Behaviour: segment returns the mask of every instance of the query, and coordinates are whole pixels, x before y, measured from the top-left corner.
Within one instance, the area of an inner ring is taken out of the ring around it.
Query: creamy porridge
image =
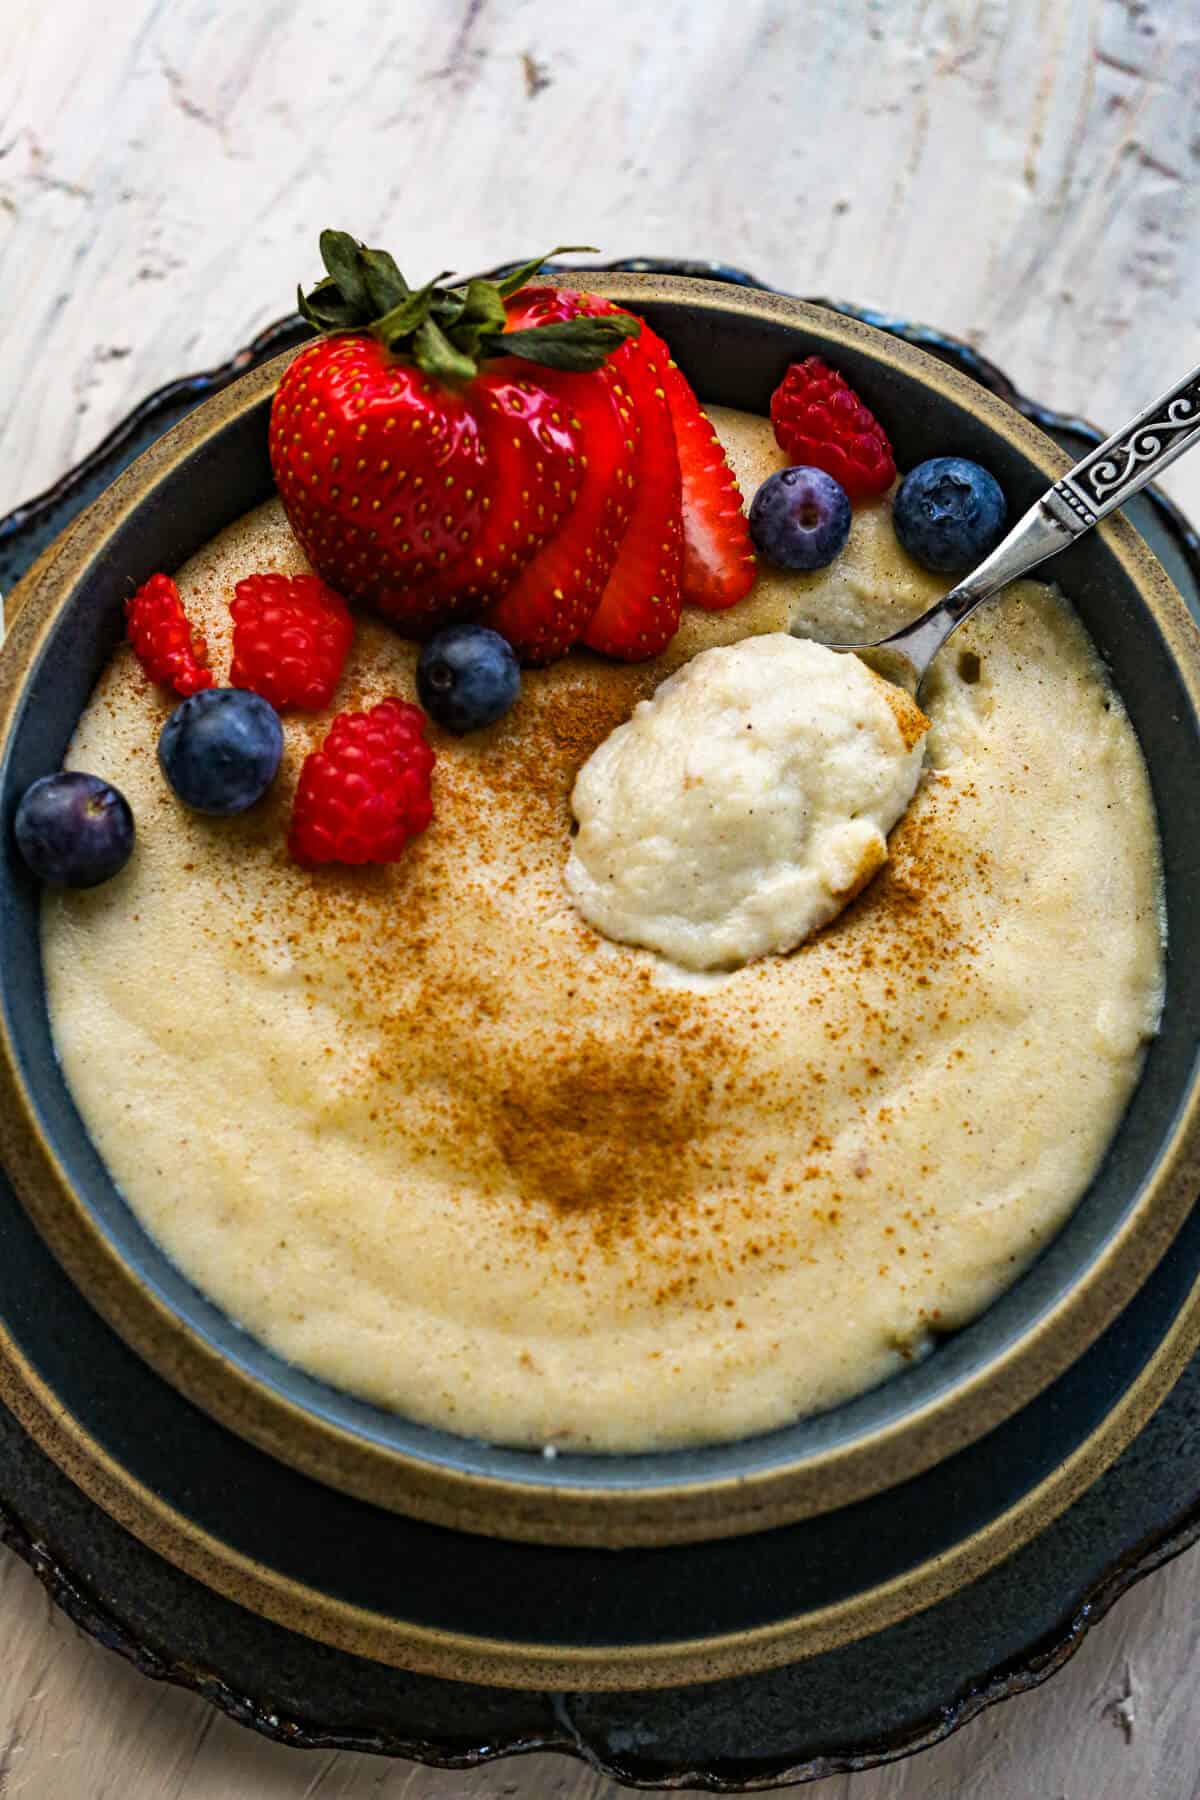
[[[704,648],[791,625],[831,639],[877,638],[923,608],[942,588],[896,549],[885,504],[861,507],[839,562],[814,576],[763,575],[751,598],[724,614],[693,613],[658,663],[624,666],[577,655],[527,679],[522,700],[498,726],[460,741],[436,731],[435,822],[396,865],[379,870],[300,870],[283,849],[294,777],[329,717],[287,717],[284,773],[266,802],[238,820],[210,821],[184,810],[160,777],[154,738],[171,705],[119,650],[79,725],[69,761],[119,783],[140,822],[134,860],[105,888],[46,894],[43,939],[52,1018],[66,1076],[101,1153],[136,1213],[195,1283],[274,1350],[332,1382],[417,1418],[494,1440],[612,1450],[724,1440],[784,1422],[876,1383],[987,1306],[1059,1227],[1092,1176],[1130,1094],[1160,1001],[1157,839],[1144,767],[1129,724],[1075,615],[1049,589],[1025,582],[959,633],[922,696],[931,720],[922,777],[877,878],[835,923],[788,956],[765,956],[732,973],[698,973],[597,935],[567,895],[571,788],[586,759],[668,674]],[[181,592],[224,669],[232,582],[252,569],[305,566],[274,502],[227,530],[180,573]],[[412,693],[413,649],[383,625],[361,621],[336,708]],[[746,492],[783,461],[765,421],[715,412]]]

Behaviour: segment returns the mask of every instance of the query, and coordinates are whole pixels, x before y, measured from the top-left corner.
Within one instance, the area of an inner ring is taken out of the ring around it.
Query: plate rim
[[[1193,1084],[1127,1213],[1089,1264],[1086,1279],[1059,1296],[1008,1345],[982,1367],[859,1439],[745,1473],[670,1478],[645,1486],[589,1486],[456,1467],[370,1437],[311,1408],[244,1368],[159,1295],[110,1240],[68,1178],[30,1092],[7,1007],[0,1007],[0,1143],[11,1179],[39,1230],[77,1284],[120,1335],[185,1396],[223,1424],[302,1472],[381,1507],[484,1536],[580,1546],[657,1546],[749,1534],[844,1506],[918,1474],[1019,1411],[1100,1336],[1153,1270],[1191,1209],[1200,1176],[1200,1083]],[[188,456],[265,405],[287,357],[265,363],[172,429],[114,482],[18,585],[19,605],[5,641],[0,688],[0,737],[7,736],[59,614],[58,594],[104,554],[112,530]],[[926,386],[974,412],[1051,482],[1068,459],[1058,446],[1006,403],[914,345],[890,343],[875,327],[851,319],[839,335],[864,336],[875,359],[918,375]],[[831,332],[828,315],[787,297],[638,272],[601,277],[596,289],[627,305],[685,300],[701,312],[741,312],[823,338]],[[1122,518],[1100,527],[1114,555],[1149,602],[1194,715],[1200,717],[1200,640],[1177,590],[1139,534]]]
[[[446,1741],[400,1739],[386,1731],[368,1736],[282,1713],[267,1700],[236,1691],[212,1670],[165,1657],[146,1643],[44,1542],[31,1536],[7,1500],[0,1496],[0,1537],[29,1564],[53,1601],[85,1631],[153,1677],[201,1694],[228,1715],[271,1739],[301,1747],[343,1748],[411,1758],[445,1768],[466,1768],[531,1750],[556,1750],[582,1758],[625,1785],[662,1791],[683,1788],[726,1793],[788,1786],[892,1762],[941,1742],[990,1706],[1039,1685],[1068,1661],[1092,1628],[1131,1587],[1195,1543],[1200,1534],[1200,1491],[1151,1536],[1119,1550],[1079,1593],[1075,1612],[1006,1663],[983,1669],[953,1701],[898,1732],[847,1753],[832,1752],[798,1762],[776,1757],[752,1778],[722,1775],[715,1761],[675,1764],[642,1775],[581,1736],[564,1710],[562,1733],[520,1735],[499,1742],[493,1736],[465,1750]],[[92,480],[103,477],[107,460],[183,396],[195,403],[284,346],[295,343],[304,329],[298,317],[293,314],[272,323],[235,357],[204,375],[185,377],[153,391],[53,485],[0,519],[0,544],[18,539],[47,509],[73,502]],[[866,320],[898,337],[930,347],[1048,431],[1062,430],[1098,444],[1106,434],[1087,420],[1043,406],[1020,392],[999,369],[960,340],[938,330],[838,301],[818,298],[811,303]],[[1200,537],[1177,505],[1157,489],[1146,492],[1200,586]],[[754,275],[705,263],[688,270],[751,287],[763,287]],[[674,270],[680,265],[635,257],[634,266]]]
[[[1166,1332],[1126,1390],[1077,1448],[1014,1504],[950,1548],[868,1590],[802,1615],[711,1637],[586,1647],[524,1643],[444,1630],[371,1611],[292,1578],[225,1543],[157,1495],[104,1448],[33,1367],[0,1321],[0,1398],[36,1443],[74,1485],[142,1543],[199,1582],[261,1616],[346,1653],[424,1675],[522,1690],[597,1693],[660,1689],[756,1674],[817,1656],[927,1610],[994,1568],[1043,1531],[1110,1467],[1165,1399],[1200,1344],[1200,1276],[1196,1277]]]

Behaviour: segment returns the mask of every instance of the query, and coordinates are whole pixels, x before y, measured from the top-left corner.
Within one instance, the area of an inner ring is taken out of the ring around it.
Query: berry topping
[[[582,453],[570,416],[579,410],[562,384],[596,382],[608,355],[639,329],[628,317],[561,317],[511,330],[504,303],[541,267],[539,259],[498,282],[475,280],[457,288],[409,287],[389,254],[361,246],[345,233],[325,231],[320,242],[327,275],[300,303],[303,315],[325,335],[300,351],[284,373],[271,408],[270,460],[289,523],[313,565],[338,592],[367,602],[420,636],[450,615],[506,584],[543,542],[569,503]],[[513,429],[500,425],[506,409]]]
[[[462,393],[442,388],[413,365],[398,361],[376,338],[349,334],[316,342],[302,350],[283,375],[272,406],[269,442],[272,467],[289,523],[313,567],[339,591],[386,611],[390,600],[455,561],[479,534],[493,483],[479,418]]]
[[[614,565],[597,607],[582,637],[591,649],[626,660],[643,660],[662,652],[678,627],[681,609],[682,532],[680,466],[673,425],[663,382],[671,357],[663,340],[643,324],[639,337],[621,346],[611,364],[631,397],[640,427],[636,481],[631,515]],[[615,310],[610,303],[591,295],[586,298],[591,311]]]
[[[28,867],[44,882],[81,888],[94,886],[111,878],[122,869],[132,853],[135,833],[132,812],[122,793],[95,775],[72,771],[44,776],[27,789],[17,808],[14,830],[18,847]]]
[[[168,782],[180,800],[195,811],[216,816],[228,816],[244,812],[261,798],[274,780],[282,756],[283,734],[278,716],[270,704],[257,694],[238,688],[210,688],[185,699],[171,714],[160,733],[158,752],[160,764]]]
[[[308,865],[334,861],[348,864],[389,863],[398,859],[411,839],[425,829],[432,815],[430,776],[436,757],[424,738],[424,714],[412,704],[390,699],[365,712],[342,713],[334,721],[321,747],[305,757],[294,801],[288,849],[295,860]]]
[[[640,429],[630,394],[613,362],[592,374],[540,370],[538,380],[558,401],[565,416],[578,419],[587,453],[581,460],[578,496],[557,533],[549,538],[484,617],[486,623],[506,637],[524,663],[548,663],[563,655],[581,636],[597,608],[625,534],[633,501]],[[509,309],[516,339],[559,325],[605,324],[606,318],[586,318],[587,297],[566,289],[523,292]]]
[[[749,532],[762,555],[777,565],[792,570],[814,570],[829,565],[845,545],[851,527],[851,511],[847,494],[836,480],[818,467],[793,467],[773,473],[757,490],[749,512]]]
[[[377,608],[403,632],[420,638],[458,613],[473,610],[508,587],[555,530],[577,497],[582,463],[582,433],[555,397],[529,378],[528,367],[515,358],[502,358],[483,367],[474,384],[482,402],[481,427],[493,482],[483,523],[462,554],[433,575],[402,588],[382,590],[375,600]]]
[[[896,535],[903,549],[926,568],[936,572],[955,573],[969,569],[995,547],[1003,533],[1008,508],[1001,488],[989,471],[962,457],[933,458],[918,465],[905,477],[895,497],[893,519]]]
[[[840,375],[816,355],[791,365],[771,398],[770,413],[778,444],[794,463],[823,469],[835,478],[853,501],[886,493],[896,475],[892,447],[877,420]]]
[[[433,719],[452,732],[463,734],[491,725],[508,711],[519,695],[521,680],[517,659],[507,640],[487,627],[466,623],[447,626],[422,648],[415,671],[420,702]]]
[[[204,638],[190,627],[175,581],[162,573],[153,575],[126,603],[127,636],[148,678],[169,687],[185,697],[212,686],[215,679],[207,665],[207,648]]]
[[[681,582],[683,600],[710,610],[722,610],[746,596],[755,581],[756,563],[737,484],[718,437],[682,371],[672,362],[665,371],[664,385],[674,427],[681,473],[682,495],[683,553]]]
[[[316,575],[255,574],[238,582],[230,609],[234,624],[230,686],[254,691],[278,709],[293,706],[315,711],[329,706],[353,637],[353,624],[345,602]]]

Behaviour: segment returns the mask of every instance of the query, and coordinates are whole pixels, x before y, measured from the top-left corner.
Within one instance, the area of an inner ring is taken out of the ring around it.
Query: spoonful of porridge
[[[954,631],[987,599],[1068,546],[1200,440],[1200,368],[1196,370],[1052,485],[976,568],[915,621],[877,643],[826,645],[778,631],[701,652],[668,679],[598,746],[577,777],[571,801],[578,827],[566,869],[567,890],[587,921],[612,940],[648,948],[690,971],[731,969],[765,955],[786,953],[834,918],[888,861],[887,835],[905,813],[920,780],[929,721],[915,699],[934,659]]]

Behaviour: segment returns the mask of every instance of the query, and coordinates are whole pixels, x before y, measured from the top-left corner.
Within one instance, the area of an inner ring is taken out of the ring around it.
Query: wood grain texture
[[[716,255],[797,292],[845,296],[964,334],[1039,399],[1114,426],[1200,357],[1200,11],[1194,0],[721,0],[483,0],[260,0],[251,8],[225,0],[6,0],[0,46],[1,511],[45,486],[148,390],[180,372],[218,362],[289,305],[296,281],[315,274],[315,231],[332,222],[394,248],[414,277],[453,262],[466,271],[572,238],[618,254]],[[55,1614],[24,1566],[0,1561],[0,1795],[3,1800],[219,1800],[251,1794],[265,1799],[600,1800],[617,1790],[562,1758],[530,1758],[463,1775],[275,1747],[230,1724],[193,1696],[150,1685]],[[820,1785],[822,1800],[1182,1800],[1200,1796],[1200,1642],[1194,1557],[1143,1583],[1058,1677],[914,1762]],[[1200,519],[1200,456],[1173,469],[1166,485]]]

